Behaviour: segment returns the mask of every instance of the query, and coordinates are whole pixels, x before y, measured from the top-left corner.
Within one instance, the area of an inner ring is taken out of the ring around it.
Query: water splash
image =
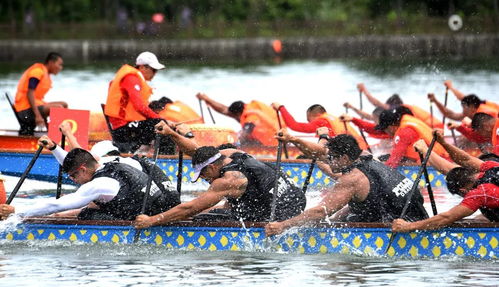
[[[13,214],[3,221],[0,221],[0,234],[4,233],[13,232],[16,230],[17,224],[18,226],[21,222],[22,224],[22,219],[20,216]],[[0,236],[0,238],[2,237],[4,236]]]

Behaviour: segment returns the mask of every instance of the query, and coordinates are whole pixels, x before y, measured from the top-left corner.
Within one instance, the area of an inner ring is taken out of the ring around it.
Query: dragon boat
[[[32,152],[22,152],[16,151],[0,150],[0,172],[5,175],[20,176],[28,165],[33,156]],[[40,155],[35,164],[28,175],[28,178],[33,179],[52,182],[56,182],[58,173],[59,165],[55,158],[50,154],[45,153]],[[310,166],[310,160],[294,159],[283,159],[281,165],[282,170],[288,174],[298,185],[303,185]],[[176,182],[178,169],[178,156],[160,156],[158,159],[158,164],[161,168],[172,181]],[[319,169],[315,167],[312,173],[309,186],[318,188],[329,185],[334,181]],[[430,182],[433,187],[440,187],[445,186],[445,181],[444,176],[433,168],[428,167]],[[190,158],[186,157],[183,161],[182,174],[182,181],[187,183],[191,180],[193,172]],[[400,166],[399,171],[409,178],[415,179],[418,171],[418,166]],[[62,183],[73,183],[68,178],[64,178]],[[275,160],[263,158],[263,161],[273,162]]]
[[[380,223],[324,223],[316,226],[292,229],[282,235],[265,238],[264,223],[230,222],[183,221],[162,226],[158,226],[141,230],[138,244],[163,246],[168,249],[218,251],[250,251],[316,254],[322,253],[331,254],[350,254],[364,256],[380,256],[422,259],[459,258],[468,258],[488,260],[496,260],[499,256],[499,223],[482,223],[467,221],[460,222],[444,229],[432,231],[422,231],[396,234],[392,245],[387,249],[392,234],[388,225]],[[9,228],[4,225],[0,234],[0,243],[19,241],[61,241],[94,244],[104,243],[109,244],[132,244],[137,230],[132,227],[130,221],[78,221],[73,218],[35,217],[25,219],[22,223]]]

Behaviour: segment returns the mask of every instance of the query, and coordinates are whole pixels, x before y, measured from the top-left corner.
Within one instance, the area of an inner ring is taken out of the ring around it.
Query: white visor
[[[205,161],[201,163],[194,165],[193,164],[194,173],[192,177],[192,182],[196,182],[198,179],[203,168],[204,168],[210,164],[211,164],[221,157],[221,155],[222,154],[218,153],[216,154]]]

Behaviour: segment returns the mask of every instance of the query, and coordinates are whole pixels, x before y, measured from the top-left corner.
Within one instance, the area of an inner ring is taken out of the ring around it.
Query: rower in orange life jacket
[[[157,113],[163,118],[167,120],[179,123],[196,124],[200,124],[204,123],[200,115],[196,113],[193,109],[184,103],[180,101],[173,101],[166,97],[163,97],[156,101],[152,101],[149,105],[150,108]]]
[[[136,60],[136,66],[124,65],[118,70],[113,80],[110,84],[104,113],[108,116],[112,129],[112,135],[114,143],[120,150],[120,152],[134,152],[142,145],[149,145],[155,136],[154,126],[162,120],[162,117],[149,108],[149,99],[153,92],[152,88],[146,82],[152,80],[158,70],[164,69],[166,67],[159,62],[156,56],[150,52],[144,52],[139,54]],[[172,154],[175,148],[172,141],[167,142],[165,137],[165,142],[161,144],[160,153]]]
[[[278,142],[274,137],[279,128],[279,124],[276,113],[270,106],[258,101],[252,101],[246,104],[244,102],[240,101],[233,102],[229,107],[212,99],[203,93],[198,93],[197,98],[204,101],[216,111],[236,120],[241,124],[242,130],[239,138],[242,144],[260,144],[268,146],[277,146]],[[281,118],[281,122],[285,128],[285,126]]]
[[[383,103],[370,94],[364,84],[361,83],[357,85],[358,90],[363,93],[366,97],[375,107],[379,107],[385,110],[395,108],[399,106],[403,106],[407,108],[412,112],[413,116],[419,119],[425,123],[429,126],[435,128],[443,128],[443,123],[435,117],[432,117],[430,113],[426,111],[421,108],[414,105],[404,104],[402,100],[398,94],[394,94],[390,97]]]
[[[67,103],[62,101],[54,102],[45,102],[44,98],[46,94],[52,86],[51,74],[57,75],[63,68],[63,60],[61,55],[55,52],[52,52],[48,54],[44,63],[35,63],[24,72],[18,84],[17,89],[14,106],[20,122],[20,126],[19,135],[33,135],[34,131],[37,126],[46,127],[46,119],[49,115],[51,107],[68,108]]]
[[[417,140],[422,139],[429,145],[432,139],[432,129],[423,122],[409,114],[405,114],[401,108],[395,108],[397,109],[386,110],[381,113],[379,123],[375,129],[382,130],[393,137],[394,146],[389,158],[385,164],[393,168],[398,166],[403,157],[409,158],[415,162],[419,162],[419,156],[412,146]],[[449,158],[447,152],[437,143],[432,151],[445,158]]]

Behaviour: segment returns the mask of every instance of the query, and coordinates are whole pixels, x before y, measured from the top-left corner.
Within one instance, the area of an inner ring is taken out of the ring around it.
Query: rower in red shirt
[[[488,220],[499,223],[499,163],[491,161],[483,161],[468,154],[464,151],[446,142],[441,132],[437,132],[437,142],[441,144],[446,150],[454,161],[462,166],[451,169],[446,176],[447,186],[451,193],[460,195],[464,197],[460,204],[443,213],[437,215],[428,219],[414,222],[407,222],[401,219],[397,219],[392,223],[392,232],[409,232],[415,230],[420,230],[437,229],[452,224],[454,222],[472,214],[479,209]]]
[[[279,111],[287,127],[294,131],[306,133],[315,133],[318,128],[323,127],[327,127],[329,130],[329,136],[333,137],[340,134],[350,134],[355,138],[363,150],[367,149],[367,144],[353,127],[349,124],[327,113],[326,109],[322,105],[314,104],[307,109],[307,123],[297,122],[284,106],[278,103],[272,103],[272,107],[277,111]]]
[[[417,140],[422,139],[428,144],[431,142],[432,136],[432,130],[425,123],[414,117],[403,107],[399,107],[395,109],[386,110],[381,113],[379,123],[375,128],[389,134],[393,139],[393,145],[394,145],[389,158],[385,164],[393,168],[398,167],[404,157],[409,159],[415,162],[419,162],[419,155],[413,150],[413,145]],[[442,157],[447,158],[448,156],[444,149],[437,144],[434,148],[434,151]]]

